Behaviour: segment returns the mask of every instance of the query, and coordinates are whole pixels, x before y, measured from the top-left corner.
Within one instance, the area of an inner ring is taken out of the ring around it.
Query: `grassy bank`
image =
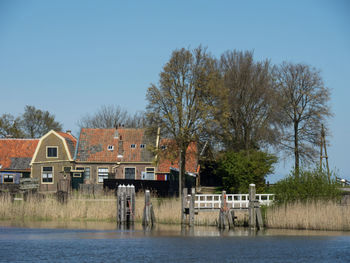
[[[330,201],[316,200],[318,201],[300,202],[296,202],[278,205],[271,207],[266,210],[266,226],[272,228],[298,229],[317,230],[350,230],[350,206],[339,205],[339,202],[334,201]]]
[[[116,222],[116,199],[113,194],[97,196],[97,197],[75,194],[70,196],[67,204],[62,204],[58,202],[54,196],[49,195],[44,198],[40,198],[35,196],[25,201],[19,200],[12,203],[10,197],[5,195],[0,196],[0,220],[56,221],[97,221]],[[165,224],[180,224],[181,220],[180,214],[181,204],[179,198],[152,198],[151,201],[153,205],[157,222]],[[195,225],[216,225],[219,212],[215,211],[213,212],[201,212],[195,216]],[[135,206],[135,222],[141,222],[143,213],[144,203],[144,195],[137,195]],[[237,213],[238,219],[241,224],[247,219],[244,214]]]

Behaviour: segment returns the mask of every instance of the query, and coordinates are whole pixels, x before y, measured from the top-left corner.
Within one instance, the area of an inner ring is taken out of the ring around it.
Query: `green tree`
[[[208,123],[209,117],[210,107],[208,103],[210,99],[208,90],[214,88],[218,74],[215,65],[215,61],[201,46],[193,50],[181,49],[173,51],[170,59],[163,68],[158,85],[153,84],[148,88],[147,95],[148,104],[147,107],[147,118],[152,130],[155,131],[160,127],[161,133],[167,137],[174,139],[179,152],[180,160],[180,164],[179,187],[180,193],[183,186],[186,155],[186,150],[191,142],[196,142]]]
[[[47,111],[43,111],[39,109],[37,109],[33,106],[29,106],[27,105],[21,119],[22,119],[22,129],[26,137],[34,138],[38,138],[42,136],[52,129],[58,131],[62,130],[62,126],[59,122],[55,121],[55,116],[51,114]]]
[[[282,100],[281,114],[283,114],[284,128],[281,144],[282,148],[288,153],[294,154],[295,171],[295,175],[298,176],[301,161],[307,162],[314,161],[317,156],[317,148],[315,147],[320,145],[320,141],[321,125],[332,115],[330,109],[329,103],[330,97],[330,90],[324,86],[320,71],[308,65],[302,64],[284,63],[274,69],[274,73],[276,84],[278,88],[279,95]]]
[[[226,190],[230,193],[248,193],[249,184],[253,183],[256,185],[257,191],[263,191],[265,186],[265,177],[269,174],[273,172],[273,165],[277,162],[277,158],[273,155],[261,151],[253,150],[249,150],[247,151],[243,150],[239,152],[226,152],[223,156],[219,161],[219,166],[218,173],[222,176],[223,180],[223,185]]]

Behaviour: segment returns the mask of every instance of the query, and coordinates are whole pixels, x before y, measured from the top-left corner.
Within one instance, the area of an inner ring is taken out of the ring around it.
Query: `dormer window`
[[[140,148],[145,148],[147,146],[144,144],[140,144]]]
[[[167,148],[166,145],[162,145],[161,148],[163,150],[165,150]]]
[[[108,145],[108,149],[109,151],[113,151],[114,150],[114,146],[112,145]]]
[[[131,147],[132,148],[136,148],[136,144],[131,144],[130,148]]]
[[[56,146],[48,146],[47,149],[47,158],[57,158],[58,156],[58,147]]]

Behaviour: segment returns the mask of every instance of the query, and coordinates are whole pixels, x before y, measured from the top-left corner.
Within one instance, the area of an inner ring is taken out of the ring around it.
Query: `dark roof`
[[[30,170],[30,165],[29,165],[39,141],[39,139],[0,139],[0,165],[2,166],[1,170]]]
[[[82,128],[80,134],[76,157],[76,161],[109,163],[110,162],[153,162],[153,154],[147,149],[147,145],[152,142],[152,140],[148,140],[143,129],[130,129],[126,128],[110,129],[102,129]],[[144,147],[140,148],[142,144]],[[136,147],[131,147],[132,145]],[[113,150],[107,148],[109,147]]]
[[[77,140],[71,133],[57,132],[58,134],[64,138],[67,144],[70,154],[73,159],[75,151]]]

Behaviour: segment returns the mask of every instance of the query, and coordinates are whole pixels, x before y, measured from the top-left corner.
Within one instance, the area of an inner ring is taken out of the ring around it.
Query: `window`
[[[84,179],[90,179],[90,167],[85,167],[84,175]]]
[[[65,173],[70,173],[71,169],[71,167],[64,167],[63,170]]]
[[[125,179],[133,179],[133,180],[135,179],[135,175],[136,169],[132,167],[126,167],[124,170],[125,175]]]
[[[108,149],[109,151],[113,151],[114,150],[114,146],[112,145],[108,145]]]
[[[14,178],[13,175],[8,174],[4,174],[6,175],[3,175],[3,182],[6,183],[13,183],[14,182]]]
[[[73,177],[77,178],[81,178],[82,176],[82,174],[80,173],[73,173]]]
[[[53,167],[43,167],[42,170],[42,183],[53,183]]]
[[[90,167],[76,167],[76,170],[81,170],[83,172],[83,176],[85,180],[90,179]]]
[[[140,144],[140,148],[145,148],[147,146],[144,144]]]
[[[131,144],[130,148],[131,147],[132,148],[136,148],[136,144]]]
[[[146,170],[147,175],[149,176],[153,175],[154,177],[154,173],[155,169],[154,167],[147,167]]]
[[[98,168],[98,183],[103,183],[104,178],[105,179],[108,179],[108,168]]]
[[[162,145],[161,148],[163,150],[165,150],[167,148],[166,145]]]
[[[58,149],[58,147],[47,147],[47,157],[50,158],[55,158],[59,155],[57,155]]]
[[[146,167],[145,172],[146,174],[145,179],[150,180],[154,180],[155,168],[153,167]]]

